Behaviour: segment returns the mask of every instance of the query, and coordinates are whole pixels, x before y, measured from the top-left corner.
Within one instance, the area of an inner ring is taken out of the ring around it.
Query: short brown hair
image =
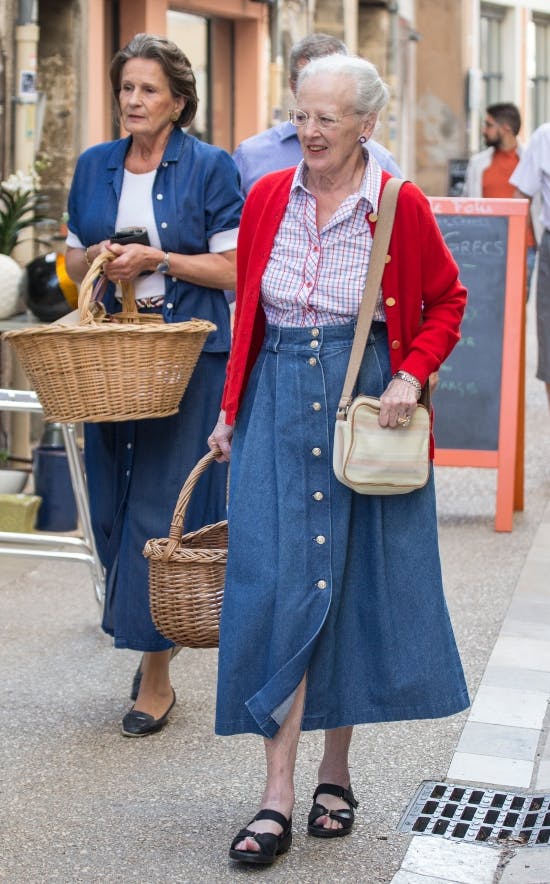
[[[323,33],[309,34],[292,46],[289,61],[289,77],[294,86],[296,85],[299,73],[299,66],[300,62],[304,61],[308,62],[316,58],[323,57],[334,54],[348,55],[348,50],[345,44],[340,40],[334,36]]]
[[[486,113],[490,116],[500,125],[508,125],[514,135],[518,136],[521,126],[521,118],[519,110],[515,104],[506,102],[492,104],[486,108]]]
[[[185,104],[175,125],[187,126],[194,120],[197,111],[198,99],[196,88],[196,81],[188,58],[175,43],[162,36],[141,33],[135,35],[128,44],[116,53],[111,63],[110,70],[110,77],[113,94],[118,104],[121,86],[122,68],[127,61],[136,58],[152,59],[159,63],[167,78],[173,96],[184,98]]]

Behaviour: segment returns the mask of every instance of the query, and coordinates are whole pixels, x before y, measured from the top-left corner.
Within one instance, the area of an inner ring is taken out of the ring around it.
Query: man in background
[[[245,197],[248,193],[251,187],[259,178],[270,172],[297,165],[303,158],[295,126],[289,121],[279,124],[259,134],[246,139],[236,148],[233,157],[241,175],[241,188]],[[313,59],[333,54],[349,55],[346,45],[336,38],[326,34],[314,34],[305,37],[292,47],[289,62],[289,88],[295,96],[299,71]],[[370,139],[366,145],[383,169],[398,177],[403,176],[391,153],[385,147]]]
[[[463,196],[489,198],[514,198],[515,188],[510,182],[510,178],[519,162],[524,150],[517,137],[521,127],[521,119],[519,110],[512,102],[494,104],[487,107],[482,132],[487,148],[471,156],[467,168]],[[527,234],[527,266],[526,293],[528,297],[536,256],[536,241],[531,222],[529,222]]]
[[[510,180],[511,184],[516,188],[514,196],[531,200],[539,193],[541,198],[541,219],[543,231],[540,243],[536,301],[538,352],[537,377],[545,382],[548,401],[550,408],[550,121],[538,127],[533,134],[525,151]]]

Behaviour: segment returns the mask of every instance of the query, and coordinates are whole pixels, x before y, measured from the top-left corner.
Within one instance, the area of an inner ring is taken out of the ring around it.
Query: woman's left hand
[[[386,389],[380,398],[380,407],[379,422],[382,427],[394,428],[407,426],[417,406],[417,393],[415,387],[410,383],[399,378],[391,379]]]
[[[127,282],[135,279],[144,271],[154,269],[155,257],[159,251],[144,245],[135,243],[124,245],[109,242],[108,249],[117,257],[105,263],[104,268],[105,276],[114,283]],[[156,258],[156,264],[161,259]]]

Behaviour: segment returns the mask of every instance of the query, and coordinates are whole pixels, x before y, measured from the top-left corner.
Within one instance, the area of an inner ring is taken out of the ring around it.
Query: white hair
[[[389,88],[380,77],[376,68],[373,64],[357,56],[334,55],[313,59],[299,73],[297,85],[298,92],[306,80],[319,74],[335,74],[352,78],[356,86],[356,93],[354,103],[357,113],[363,115],[378,114],[387,104],[389,97]]]

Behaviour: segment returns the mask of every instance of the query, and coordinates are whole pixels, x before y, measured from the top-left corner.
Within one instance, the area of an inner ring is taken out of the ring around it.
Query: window
[[[480,66],[482,73],[484,92],[482,107],[484,107],[502,100],[503,66],[502,62],[503,50],[503,35],[502,31],[505,14],[505,8],[482,3],[481,8],[480,33]]]
[[[208,141],[212,140],[210,88],[209,72],[210,68],[208,56],[209,44],[209,23],[207,19],[201,16],[170,10],[167,13],[167,36],[183,51],[190,61],[196,81],[196,88],[199,101],[196,117],[188,129],[191,133],[202,140]]]
[[[534,31],[534,62],[531,76],[533,128],[536,128],[550,118],[550,16],[545,16],[534,13],[532,24]]]
[[[200,139],[219,146],[231,152],[235,147],[234,128],[235,103],[234,68],[234,22],[228,18],[182,12],[170,8],[167,12],[167,36],[174,41],[189,58],[196,80],[196,85],[199,102],[196,117],[188,131]]]

